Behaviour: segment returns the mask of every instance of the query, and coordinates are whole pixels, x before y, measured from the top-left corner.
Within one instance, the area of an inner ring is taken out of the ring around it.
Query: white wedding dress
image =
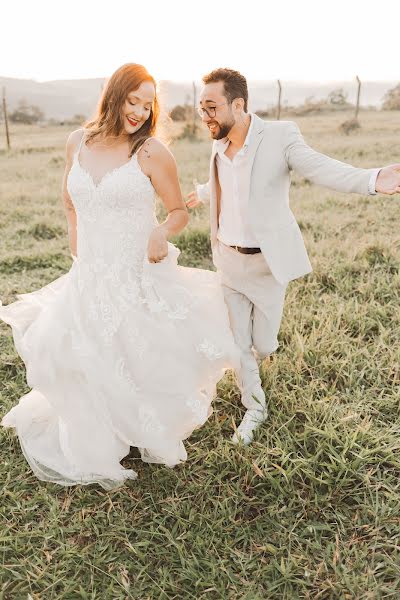
[[[153,265],[147,261],[147,244],[150,233],[157,223],[155,215],[155,192],[149,179],[142,171],[135,154],[127,163],[105,175],[97,185],[80,163],[78,149],[68,179],[68,189],[77,213],[78,256],[68,273],[36,292],[20,295],[15,303],[0,307],[0,318],[12,327],[15,345],[26,366],[28,384],[32,390],[3,418],[2,425],[16,429],[24,455],[38,478],[64,485],[98,483],[108,490],[138,476],[136,472],[122,467],[119,461],[129,453],[129,446],[139,447],[143,461],[173,466],[187,458],[182,441],[206,421],[210,413],[216,384],[227,368],[237,366],[237,353],[230,330],[227,312],[216,273],[177,266],[178,249],[169,243],[169,257]]]

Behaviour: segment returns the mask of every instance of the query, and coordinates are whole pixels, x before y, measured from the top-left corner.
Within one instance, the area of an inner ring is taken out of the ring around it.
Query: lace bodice
[[[135,154],[128,162],[104,175],[97,185],[89,172],[82,167],[79,160],[80,147],[75,154],[67,182],[67,188],[74,205],[77,216],[77,255],[73,267],[80,295],[87,298],[89,319],[102,324],[102,333],[105,344],[111,342],[127,311],[140,304],[149,304],[149,294],[151,290],[148,274],[147,246],[150,233],[157,224],[155,213],[155,191],[150,180],[142,171]]]
[[[95,264],[104,263],[104,267],[119,264],[121,268],[142,262],[147,249],[148,236],[157,223],[155,212],[155,192],[150,180],[143,172],[139,166],[136,154],[126,163],[105,174],[97,185],[91,175],[79,163],[79,150],[75,153],[73,163],[68,177],[67,188],[77,213],[77,251],[80,263]]]

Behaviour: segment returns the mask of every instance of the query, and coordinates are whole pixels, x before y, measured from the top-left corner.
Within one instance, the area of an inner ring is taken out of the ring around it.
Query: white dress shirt
[[[247,158],[248,147],[253,124],[253,119],[250,113],[251,122],[246,138],[242,147],[231,160],[224,154],[230,142],[226,138],[217,142],[217,148],[216,161],[221,192],[221,208],[219,222],[218,239],[223,243],[230,246],[253,247],[260,246],[252,231],[249,218],[250,212],[248,208],[250,192],[251,166]]]
[[[253,116],[249,112],[251,120],[248,132],[243,146],[231,160],[226,156],[225,152],[229,144],[229,139],[225,138],[217,141],[217,148],[216,161],[218,172],[218,177],[221,189],[221,207],[219,219],[218,239],[223,243],[229,246],[254,247],[259,246],[250,226],[248,205],[250,196],[251,170],[252,166],[247,159],[248,146],[253,125]],[[376,181],[381,168],[372,169],[368,187],[368,191],[370,195],[376,194]],[[203,202],[209,194],[209,184],[199,185],[197,187],[198,198]]]

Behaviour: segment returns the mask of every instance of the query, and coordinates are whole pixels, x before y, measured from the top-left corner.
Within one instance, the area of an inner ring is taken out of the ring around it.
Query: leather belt
[[[240,253],[245,254],[256,254],[261,252],[261,249],[259,248],[249,247],[249,248],[237,246],[229,246],[234,249]]]

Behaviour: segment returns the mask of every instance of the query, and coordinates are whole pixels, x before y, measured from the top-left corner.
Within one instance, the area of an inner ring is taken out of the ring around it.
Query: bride
[[[98,483],[108,490],[138,476],[135,471],[122,468],[120,461],[133,445],[139,449],[143,461],[163,464],[172,467],[187,458],[183,441],[209,417],[216,384],[226,369],[236,365],[237,356],[221,291],[214,272],[177,266],[178,250],[167,239],[185,228],[188,217],[179,186],[176,166],[172,153],[154,136],[159,112],[154,79],[142,65],[126,63],[113,74],[103,92],[95,118],[83,128],[69,135],[63,192],[73,264],[69,272],[38,291],[19,295],[16,303],[0,308],[0,317],[11,326],[16,347],[26,366],[27,382],[31,389],[3,418],[2,425],[16,429],[24,455],[38,478],[64,485]],[[159,225],[155,216],[155,195],[160,197],[168,213],[166,220]]]

